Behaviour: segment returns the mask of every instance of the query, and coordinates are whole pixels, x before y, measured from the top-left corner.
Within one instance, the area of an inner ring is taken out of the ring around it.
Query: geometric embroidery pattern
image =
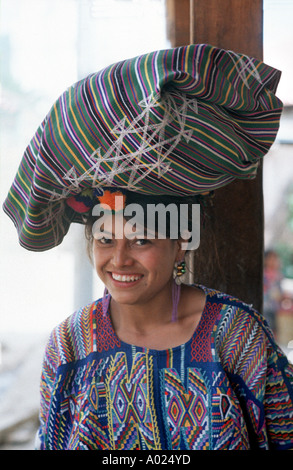
[[[217,392],[213,394],[212,401],[213,429],[213,448],[216,450],[242,450],[249,449],[248,436],[241,411],[237,405],[237,399],[234,393],[228,386],[228,381],[226,376],[222,371],[216,374],[213,374],[213,389]]]
[[[108,409],[111,415],[112,421],[112,435],[113,449],[123,450],[151,449],[159,449],[159,443],[156,437],[157,433],[156,422],[150,403],[149,394],[151,394],[151,390],[148,377],[148,370],[151,364],[147,364],[148,358],[147,354],[143,353],[139,353],[135,354],[130,374],[128,372],[126,357],[126,353],[117,353],[113,359],[108,372],[107,381],[107,387],[109,391]]]
[[[186,390],[177,372],[175,369],[165,369],[163,372],[163,388],[165,391],[165,418],[167,422],[166,428],[169,429],[170,448],[175,449],[196,449],[200,450],[209,449],[209,428],[207,390],[205,382],[200,372],[193,368],[188,370],[188,386]]]
[[[191,346],[191,360],[197,362],[211,362],[213,359],[213,348],[211,348],[210,339],[213,328],[220,314],[223,305],[220,303],[216,303],[208,302],[206,306],[207,313],[205,322],[200,322],[197,329],[196,334],[193,338]]]
[[[190,341],[179,347],[163,351],[155,351],[119,342],[108,316],[102,320],[103,312],[100,300],[81,310],[67,319],[52,332],[46,351],[41,380],[40,441],[39,447],[43,449],[89,450],[140,449],[145,450],[260,449],[290,449],[293,445],[293,368],[275,343],[260,314],[235,299],[205,288],[207,302],[199,325]]]

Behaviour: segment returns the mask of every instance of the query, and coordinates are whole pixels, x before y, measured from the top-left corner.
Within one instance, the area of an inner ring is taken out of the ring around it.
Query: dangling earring
[[[178,317],[178,307],[180,299],[181,289],[181,284],[182,282],[181,277],[186,271],[186,265],[184,260],[183,259],[180,263],[176,262],[174,268],[173,273],[172,294],[172,305],[173,303],[172,312],[172,322],[176,321]]]
[[[110,293],[109,293],[107,288],[105,287],[103,295],[102,304],[103,316],[106,317],[108,310],[111,298],[111,297]]]
[[[178,315],[178,307],[180,298],[181,288],[181,284],[177,284],[175,280],[176,279],[173,279],[172,284],[172,322],[173,322],[177,321]]]
[[[176,262],[174,267],[173,276],[175,281],[177,285],[181,284],[183,279],[180,277],[183,276],[186,272],[186,264],[184,260],[183,260],[179,263]]]

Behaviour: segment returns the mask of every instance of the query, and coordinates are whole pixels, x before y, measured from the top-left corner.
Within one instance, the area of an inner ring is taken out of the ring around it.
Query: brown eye
[[[136,239],[136,242],[135,240],[136,245],[141,246],[143,246],[147,244],[148,242],[148,240],[143,238],[141,239]]]
[[[112,243],[112,239],[110,238],[104,237],[100,237],[102,238],[98,238],[97,241],[99,243],[103,245],[108,245]]]

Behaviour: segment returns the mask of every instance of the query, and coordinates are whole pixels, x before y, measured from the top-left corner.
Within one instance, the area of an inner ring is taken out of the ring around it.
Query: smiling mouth
[[[112,278],[116,281],[129,283],[137,281],[143,277],[142,275],[134,274],[128,274],[130,275],[122,274],[112,273],[114,272],[111,273]]]

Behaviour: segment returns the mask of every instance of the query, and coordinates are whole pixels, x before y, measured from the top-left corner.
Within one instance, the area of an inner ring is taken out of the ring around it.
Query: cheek
[[[169,278],[173,273],[174,266],[176,257],[172,251],[168,251],[163,253],[159,251],[149,258],[146,259],[144,264],[146,268],[147,268],[149,272],[153,272],[156,277],[165,278]]]
[[[93,250],[93,261],[94,267],[97,273],[101,272],[102,268],[104,265],[106,261],[103,252],[102,252],[94,247]]]

